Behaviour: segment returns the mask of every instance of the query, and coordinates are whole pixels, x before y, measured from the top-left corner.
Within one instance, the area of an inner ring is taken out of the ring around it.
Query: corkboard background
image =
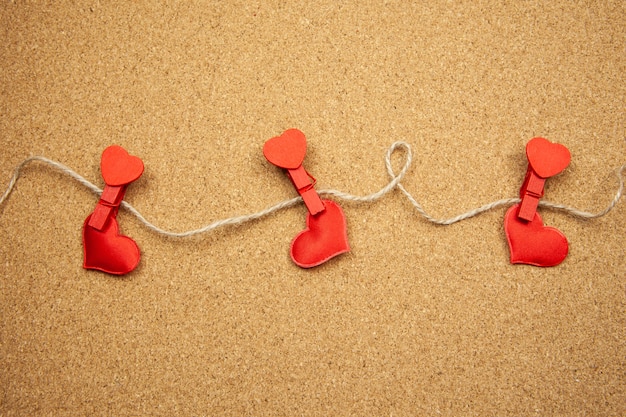
[[[352,251],[313,270],[300,270],[288,258],[289,241],[304,227],[305,208],[297,205],[260,221],[189,239],[160,238],[126,212],[119,213],[120,230],[138,241],[143,256],[139,269],[122,279],[82,269],[81,225],[98,199],[75,182],[43,165],[30,165],[0,212],[0,416],[150,415],[394,415],[626,415],[625,203],[599,220],[583,221],[557,211],[541,210],[546,224],[559,228],[570,240],[570,254],[562,265],[548,269],[510,265],[503,225],[504,207],[447,228],[424,222],[397,190],[375,204],[343,204]],[[436,217],[452,216],[491,201],[516,195],[526,170],[524,144],[536,135],[567,145],[574,157],[568,170],[547,182],[546,199],[594,211],[604,208],[616,190],[615,168],[625,162],[626,2],[460,2],[384,2],[377,4],[244,1],[161,5],[141,2],[3,3],[0,7],[0,177],[4,188],[15,165],[32,154],[61,161],[102,187],[98,161],[105,146],[118,143],[145,161],[144,177],[131,185],[125,198],[155,224],[173,231],[192,229],[226,217],[254,212],[295,195],[285,174],[263,160],[262,143],[292,126],[307,133],[309,147],[305,167],[318,178],[318,186],[359,194],[374,192],[388,181],[382,158],[395,139],[410,142],[416,157],[403,185]]]

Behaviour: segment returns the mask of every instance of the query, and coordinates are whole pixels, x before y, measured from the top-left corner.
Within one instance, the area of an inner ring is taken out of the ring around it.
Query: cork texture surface
[[[147,229],[125,209],[118,216],[121,232],[135,239],[141,250],[141,263],[134,272],[121,278],[83,269],[82,225],[98,198],[72,179],[45,165],[34,163],[25,168],[12,194],[0,208],[0,416],[151,415],[222,416],[423,415],[626,415],[626,248],[626,209],[624,201],[602,219],[582,220],[558,210],[540,209],[545,224],[560,229],[569,241],[569,256],[553,269],[511,264],[502,222],[507,208],[499,208],[450,226],[436,226],[423,219],[398,189],[373,204],[338,201],[346,214],[351,251],[311,270],[299,269],[289,258],[290,241],[305,227],[306,208],[300,204],[259,220],[190,238],[167,238]],[[502,198],[517,197],[526,169],[525,143],[537,135],[567,146],[573,157],[567,170],[546,182],[544,199],[597,213],[609,203],[617,189],[615,169],[626,162],[626,2],[404,2],[277,2],[3,2],[0,6],[0,189],[6,188],[15,166],[29,156],[40,155],[61,162],[102,188],[99,160],[104,148],[117,143],[144,161],[145,174],[128,188],[125,199],[157,226],[180,233],[232,216],[253,213],[297,195],[285,172],[267,163],[262,152],[264,141],[294,127],[307,135],[306,169],[317,178],[317,187],[362,195],[377,191],[389,181],[383,156],[394,141],[403,140],[413,148],[413,162],[402,183],[434,217],[450,217]],[[403,165],[403,152],[392,155],[394,170]]]

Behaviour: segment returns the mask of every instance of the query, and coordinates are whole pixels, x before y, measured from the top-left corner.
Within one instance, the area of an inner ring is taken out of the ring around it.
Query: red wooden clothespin
[[[106,148],[102,155],[101,162],[101,172],[105,183],[105,187],[100,197],[100,199],[88,223],[88,225],[98,230],[102,230],[106,224],[107,220],[115,216],[124,197],[128,184],[136,180],[142,175],[144,167],[141,159],[131,156],[122,147],[114,145]]]
[[[289,129],[280,136],[272,138],[265,143],[263,150],[264,155],[269,162],[281,168],[286,169],[291,180],[304,202],[311,215],[315,215],[325,210],[325,206],[314,188],[316,182],[315,178],[306,171],[302,165],[306,152],[306,137],[299,129]]]
[[[296,129],[289,129],[280,136],[272,138],[266,142],[263,148],[264,155],[269,162],[281,168],[286,169],[290,178],[296,189],[301,196],[308,210],[306,221],[307,227],[293,239],[290,250],[292,261],[302,268],[309,268],[317,266],[337,256],[350,250],[348,242],[346,220],[342,208],[336,203],[329,200],[321,200],[314,188],[315,179],[301,166],[306,152],[306,139],[304,134]]]
[[[570,152],[565,146],[552,143],[545,139],[536,137],[527,142],[526,150],[527,158],[529,163],[524,181],[520,191],[521,202],[513,206],[507,211],[504,221],[504,228],[510,250],[510,259],[512,264],[525,264],[544,267],[558,266],[567,256],[569,247],[567,239],[564,234],[556,228],[545,226],[541,217],[537,211],[539,200],[543,195],[545,180],[563,171],[568,165],[570,161]]]
[[[519,208],[518,217],[527,221],[532,221],[535,215],[538,206],[539,200],[544,195],[544,185],[547,178],[554,176],[563,171],[569,164],[571,157],[569,150],[565,146],[558,144],[554,144],[543,138],[537,137],[530,140],[526,147],[527,158],[529,162],[524,182],[520,190],[521,203]]]
[[[94,210],[86,219],[83,228],[84,268],[99,270],[110,274],[121,275],[133,271],[138,264],[140,259],[139,248],[131,238],[119,234],[119,228],[116,217],[128,185],[142,175],[144,168],[143,162],[137,157],[129,155],[126,150],[119,146],[110,146],[104,150],[101,160],[101,172],[106,185]]]

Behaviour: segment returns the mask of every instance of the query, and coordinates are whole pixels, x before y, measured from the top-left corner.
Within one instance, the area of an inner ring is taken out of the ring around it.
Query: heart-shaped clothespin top
[[[504,226],[510,251],[510,261],[514,264],[525,264],[543,267],[547,267],[559,265],[565,258],[568,253],[568,243],[566,237],[556,228],[544,226],[543,222],[539,214],[535,213],[533,220],[529,221],[522,220],[518,216],[519,205],[515,205],[508,210],[505,216]]]
[[[102,154],[101,163],[101,172],[106,184],[112,186],[120,186],[128,184],[136,180],[142,175],[144,168],[142,160],[137,157],[129,155],[127,151],[120,146],[114,145],[106,148]]]
[[[526,150],[527,157],[530,165],[536,174],[542,178],[549,178],[561,172],[569,165],[571,157],[569,150],[564,145],[553,143],[544,138],[537,137],[532,139],[527,143]]]
[[[307,225],[306,229],[299,233],[292,242],[291,249],[291,256],[294,263],[303,268],[309,268],[317,266],[337,256],[350,250],[347,237],[346,224],[345,216],[340,206],[332,201],[324,200],[325,210],[315,215],[308,213],[306,221]]]
[[[306,138],[303,132],[297,129],[290,129],[285,131],[282,135],[272,138],[265,142],[263,149],[263,154],[269,162],[281,168],[294,170],[301,166],[306,153]]]

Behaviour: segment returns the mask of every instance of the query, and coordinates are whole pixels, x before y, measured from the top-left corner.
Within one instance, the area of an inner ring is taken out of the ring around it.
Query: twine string
[[[401,141],[396,141],[388,149],[385,156],[386,169],[390,179],[386,185],[376,192],[363,196],[355,195],[332,189],[320,190],[318,194],[332,197],[336,199],[351,202],[362,203],[375,202],[396,188],[400,190],[421,216],[429,222],[440,225],[450,225],[488,211],[504,206],[510,206],[521,202],[520,198],[506,198],[498,200],[449,218],[436,218],[427,213],[423,207],[401,183],[412,163],[412,150],[408,143]],[[156,233],[165,236],[179,238],[206,233],[222,227],[238,225],[257,220],[279,211],[302,203],[302,197],[296,197],[278,203],[267,208],[250,214],[235,216],[219,220],[199,228],[187,231],[179,232],[169,231],[155,225],[146,219],[139,211],[126,201],[122,201],[121,206],[133,215],[146,227]],[[41,156],[31,156],[20,163],[15,169],[6,189],[0,198],[0,206],[7,200],[22,173],[24,167],[33,162],[41,162],[72,178],[95,194],[99,195],[104,191],[70,168],[63,164]],[[588,212],[566,205],[540,200],[539,206],[566,212],[574,216],[585,219],[599,218],[606,215],[616,206],[623,194],[624,188],[624,172],[626,168],[626,163],[618,168],[616,173],[619,182],[617,191],[607,207],[597,213]],[[391,155],[399,150],[403,150],[405,154],[405,162],[398,174],[394,172],[391,161]]]

